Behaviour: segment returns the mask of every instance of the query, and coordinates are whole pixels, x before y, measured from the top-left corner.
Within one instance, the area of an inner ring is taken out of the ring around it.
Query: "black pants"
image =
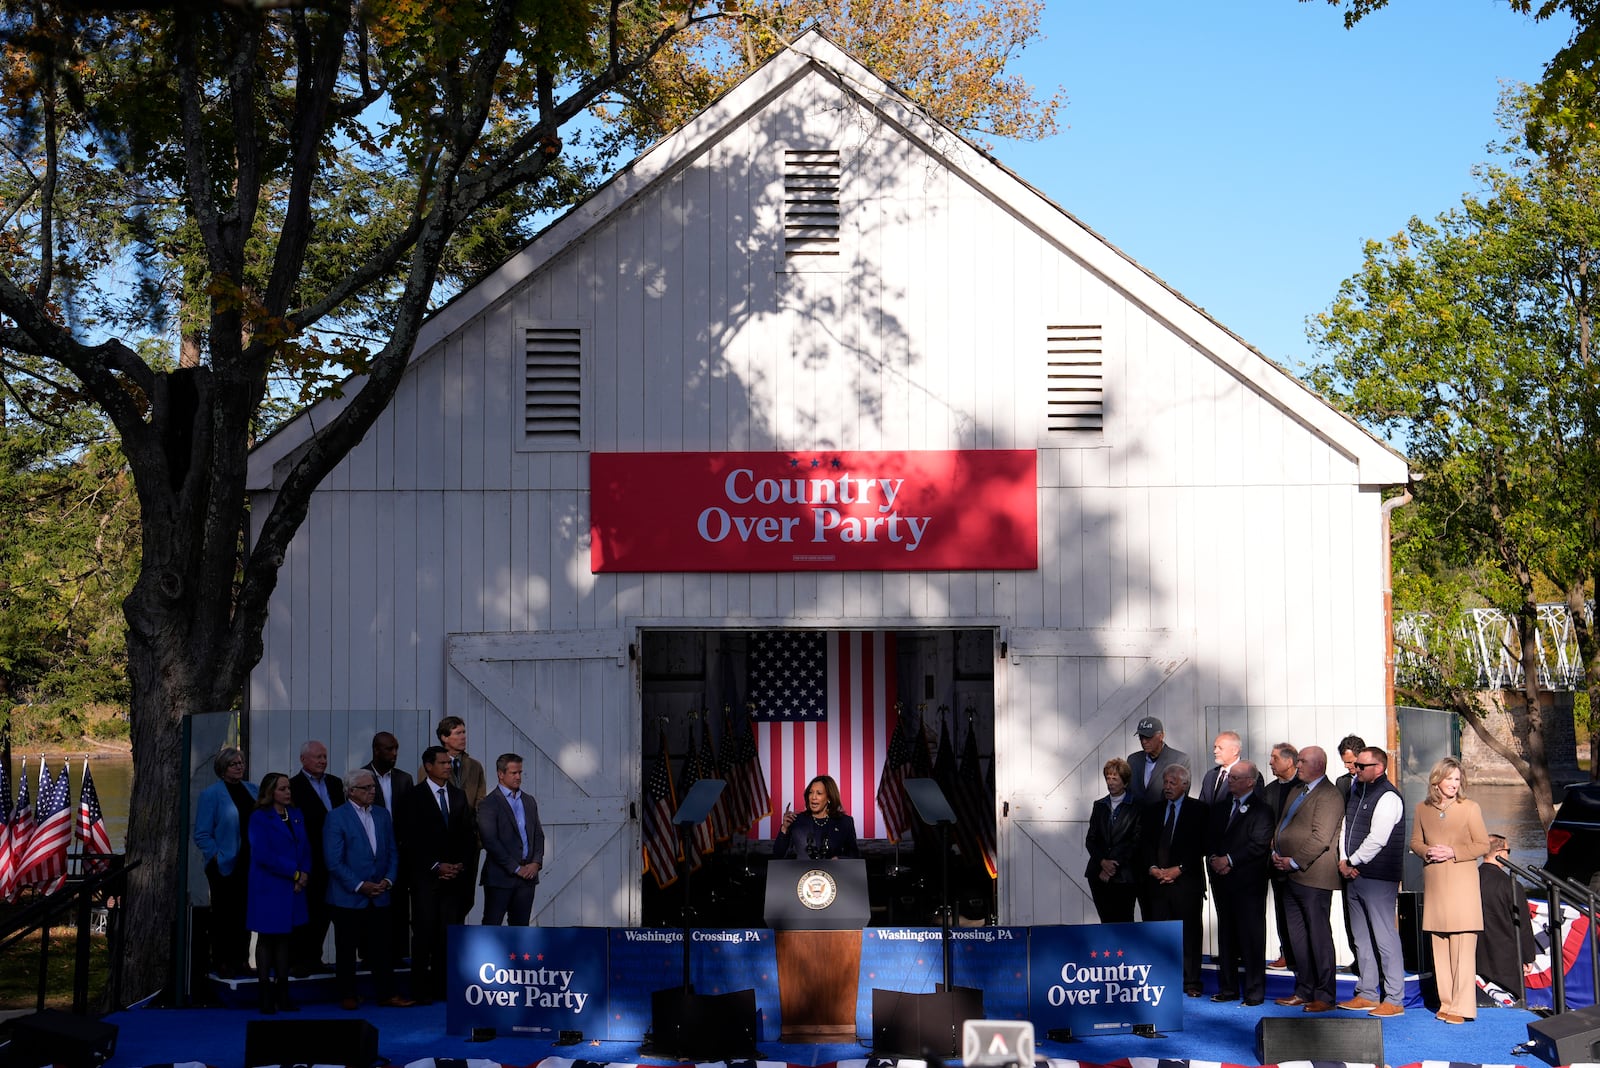
[[[530,881],[524,881],[513,887],[484,887],[484,903],[482,924],[486,926],[499,926],[503,923],[512,926],[529,926],[537,885]]]
[[[441,881],[431,875],[418,877],[411,894],[412,939],[411,944],[413,996],[419,999],[441,1000],[446,996],[447,954],[447,931],[450,926],[461,924],[472,900],[472,885],[459,876],[453,880]]]
[[[292,934],[257,934],[256,956],[259,1004],[262,1011],[287,1006],[290,1002],[289,992]]]
[[[1101,923],[1133,923],[1137,898],[1137,889],[1134,883],[1101,882],[1098,878],[1089,877],[1090,891]]]
[[[1214,893],[1218,922],[1219,961],[1219,993],[1240,994],[1239,970],[1244,972],[1242,994],[1246,1000],[1263,1000],[1265,991],[1266,885],[1264,879],[1255,886],[1236,889],[1224,886],[1215,887]]]
[[[249,934],[246,924],[248,862],[236,859],[233,871],[226,875],[221,873],[214,858],[206,864],[205,873],[211,898],[209,932],[212,968],[220,975],[226,977],[243,973],[248,959]]]
[[[357,951],[370,968],[378,999],[384,1000],[394,995],[394,980],[390,942],[390,911],[388,907],[343,908],[330,906],[335,937],[336,959],[336,990],[342,998],[356,996]]]
[[[1289,881],[1287,898],[1288,924],[1295,965],[1296,994],[1306,1000],[1334,1003],[1336,999],[1334,945],[1331,930],[1331,905],[1333,890],[1311,887]]]

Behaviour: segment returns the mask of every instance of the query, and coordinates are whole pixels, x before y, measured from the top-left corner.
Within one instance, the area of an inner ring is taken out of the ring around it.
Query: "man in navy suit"
[[[1261,1005],[1265,994],[1266,901],[1274,821],[1271,803],[1257,790],[1258,771],[1249,761],[1239,760],[1230,767],[1226,780],[1228,795],[1211,807],[1208,848],[1211,882],[1218,919],[1220,969],[1219,990],[1211,999],[1222,1003],[1240,999],[1239,968],[1244,969],[1243,998],[1246,1006]]]
[[[395,820],[404,874],[411,891],[413,932],[412,947],[413,994],[423,1003],[444,998],[447,927],[463,923],[474,896],[468,862],[477,855],[477,840],[473,814],[466,794],[451,782],[451,754],[441,746],[431,746],[421,755],[424,778],[395,801]]]
[[[345,793],[342,781],[337,776],[326,774],[329,763],[328,750],[320,740],[308,740],[302,745],[299,757],[303,769],[290,779],[292,805],[301,811],[312,848],[312,866],[306,891],[309,921],[291,934],[293,974],[302,976],[326,970],[321,958],[331,917],[327,900],[327,870],[321,847],[327,815],[345,803]]]
[[[365,768],[350,771],[345,779],[348,801],[328,814],[323,835],[323,851],[328,871],[327,900],[335,931],[336,979],[342,1009],[353,1010],[361,1004],[356,992],[356,950],[371,968],[380,1004],[404,1008],[415,1003],[395,994],[390,942],[389,896],[398,874],[398,854],[390,812],[374,804],[377,786],[374,774]]]
[[[1204,864],[1208,807],[1189,795],[1190,775],[1188,767],[1174,763],[1163,772],[1160,798],[1147,804],[1141,818],[1141,869],[1143,873],[1140,914],[1144,921],[1182,920],[1184,987],[1186,996],[1199,997],[1202,989],[1201,951],[1203,934]]]
[[[521,791],[523,760],[519,754],[505,753],[496,758],[497,788],[489,791],[477,809],[478,832],[486,854],[481,880],[484,891],[483,925],[528,926],[544,856],[545,843],[536,800]]]

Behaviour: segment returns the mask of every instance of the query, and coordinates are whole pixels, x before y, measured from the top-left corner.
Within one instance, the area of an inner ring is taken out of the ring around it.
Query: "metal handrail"
[[[1590,920],[1589,931],[1591,943],[1592,990],[1600,1004],[1600,930],[1596,929],[1596,895],[1588,886],[1549,872],[1538,866],[1532,866],[1531,870],[1537,873],[1553,891],[1563,891],[1572,896],[1574,907],[1588,914]],[[1561,918],[1556,902],[1551,903],[1552,943],[1552,973],[1564,973],[1564,955],[1562,951]],[[1556,1008],[1557,1013],[1565,1011],[1564,996],[1561,1005]],[[1552,898],[1559,900],[1559,894],[1552,892]],[[1580,899],[1586,901],[1587,905],[1578,905]]]
[[[20,943],[37,930],[40,934],[36,1010],[44,1011],[47,993],[51,921],[75,907],[77,911],[73,979],[73,1013],[83,1016],[88,1010],[91,910],[97,896],[109,898],[112,891],[125,888],[128,873],[140,864],[137,860],[125,864],[121,854],[73,854],[70,859],[80,864],[108,862],[107,871],[69,875],[63,888],[33,902],[0,925],[0,951]],[[112,1007],[120,1007],[122,959],[120,907],[108,907],[107,927],[110,974],[108,1000]]]

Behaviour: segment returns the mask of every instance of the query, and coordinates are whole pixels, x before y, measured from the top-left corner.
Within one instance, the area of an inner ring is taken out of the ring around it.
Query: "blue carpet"
[[[524,1038],[502,1038],[477,1044],[445,1033],[443,1005],[399,1009],[363,1007],[358,1013],[344,1013],[330,1005],[308,1005],[301,1013],[274,1019],[364,1018],[378,1028],[380,1053],[389,1063],[401,1065],[429,1058],[487,1059],[514,1066],[532,1065],[549,1056],[605,1062],[672,1064],[674,1059],[641,1055],[638,1043],[612,1041],[565,1046]],[[1092,1037],[1072,1042],[1038,1041],[1038,1056],[1104,1064],[1124,1058],[1155,1058],[1255,1065],[1255,1022],[1264,1015],[1304,1017],[1299,1010],[1271,1005],[1251,1008],[1194,998],[1185,1003],[1185,1029],[1152,1040],[1126,1035]],[[244,1043],[247,1021],[262,1018],[245,1009],[127,1010],[106,1018],[119,1027],[117,1049],[109,1068],[131,1068],[195,1060],[219,1068],[244,1068]],[[1527,1039],[1527,1024],[1538,1017],[1520,1009],[1483,1009],[1475,1022],[1454,1027],[1435,1020],[1431,1012],[1419,1006],[1383,1022],[1386,1062],[1399,1066],[1425,1060],[1539,1066],[1537,1059],[1513,1056],[1511,1049]],[[810,1066],[868,1057],[866,1045],[796,1045],[761,1043],[761,1059]],[[1366,1019],[1364,1013],[1327,1014]]]

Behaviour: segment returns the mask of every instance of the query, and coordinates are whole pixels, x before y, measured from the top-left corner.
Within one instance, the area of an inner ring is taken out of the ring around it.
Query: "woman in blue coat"
[[[302,814],[291,803],[290,778],[274,771],[263,778],[248,830],[250,849],[249,890],[247,902],[247,925],[258,936],[256,954],[261,1013],[298,1010],[289,997],[291,932],[308,921],[307,889],[312,853]],[[269,973],[275,982],[269,986]]]
[[[249,852],[245,829],[259,793],[256,785],[245,778],[246,761],[240,749],[231,746],[220,749],[212,765],[219,781],[200,793],[193,831],[193,840],[201,853],[210,893],[210,939],[213,969],[221,978],[230,979],[244,971],[248,957],[248,936],[246,918]]]

